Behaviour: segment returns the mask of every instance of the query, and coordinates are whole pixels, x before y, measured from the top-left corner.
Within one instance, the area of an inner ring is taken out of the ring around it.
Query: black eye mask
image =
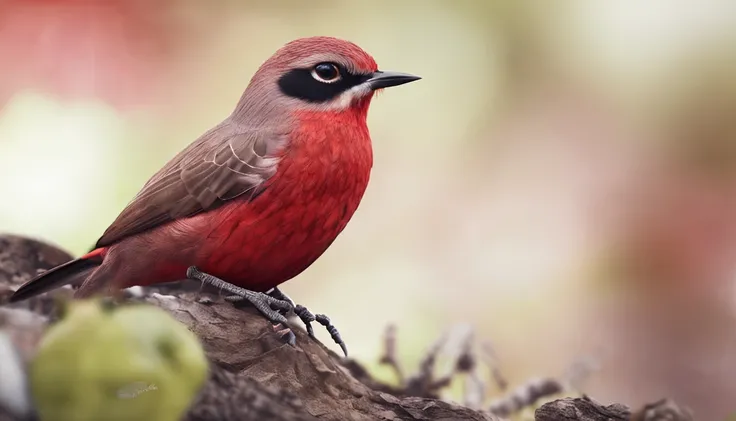
[[[291,70],[279,78],[278,85],[282,93],[288,96],[313,103],[327,102],[335,98],[349,89],[362,83],[370,79],[371,75],[363,74],[351,74],[342,66],[333,63],[337,68],[342,78],[332,83],[319,81],[312,76],[313,68],[303,68]]]

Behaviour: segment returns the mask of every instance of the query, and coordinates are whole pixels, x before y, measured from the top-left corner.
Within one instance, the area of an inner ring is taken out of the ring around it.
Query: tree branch
[[[307,336],[303,329],[293,328],[297,339],[295,347],[282,343],[274,333],[272,326],[254,308],[237,308],[215,295],[209,295],[185,285],[143,289],[143,294],[131,295],[128,299],[161,307],[199,336],[210,361],[210,378],[190,409],[185,421],[215,421],[414,420],[492,421],[500,419],[486,411],[478,411],[433,398],[412,396],[408,390],[401,390],[375,381],[356,361],[343,358]],[[37,273],[71,259],[70,255],[50,245],[26,238],[0,235],[0,304],[4,303],[14,289]],[[53,320],[56,300],[53,295],[69,296],[72,290],[68,289],[39,296],[25,302],[0,307],[0,331],[5,331],[26,362],[30,358],[48,320]],[[562,399],[544,405],[537,410],[536,420],[608,420],[627,419],[628,409],[620,404],[606,407],[586,399]],[[26,421],[3,413],[0,395],[0,421]],[[657,418],[639,418],[640,421]]]

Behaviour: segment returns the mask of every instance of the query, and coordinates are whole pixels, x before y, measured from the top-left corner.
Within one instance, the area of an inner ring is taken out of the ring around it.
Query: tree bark
[[[210,378],[190,409],[185,421],[293,421],[400,420],[491,421],[501,419],[487,411],[477,411],[437,399],[409,396],[387,385],[381,385],[370,377],[357,362],[339,356],[311,338],[295,323],[296,347],[282,343],[269,323],[254,308],[238,308],[218,297],[184,288],[145,288],[143,295],[130,298],[163,308],[198,335],[210,360]],[[69,254],[52,246],[34,240],[12,236],[0,236],[0,303],[4,303],[13,290],[37,273],[71,259]],[[48,293],[24,302],[0,307],[0,330],[6,331],[24,359],[30,358],[48,320],[53,318],[55,300]],[[543,405],[536,412],[536,420],[622,420],[631,415],[623,405],[602,406],[586,398],[560,400]],[[6,414],[0,407],[0,421],[23,421]],[[70,295],[70,289],[60,293]],[[659,418],[640,418],[647,421]]]

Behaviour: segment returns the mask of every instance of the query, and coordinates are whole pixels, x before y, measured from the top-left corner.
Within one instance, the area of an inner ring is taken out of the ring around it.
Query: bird
[[[316,36],[292,40],[281,47],[257,69],[230,115],[187,146],[153,175],[108,228],[89,253],[35,276],[16,290],[9,301],[17,302],[68,284],[81,284],[74,293],[75,299],[108,294],[133,286],[142,286],[192,279],[218,287],[255,306],[272,324],[288,326],[282,313],[294,310],[314,334],[309,322],[316,320],[326,326],[334,338],[339,335],[326,316],[316,317],[279,290],[278,286],[303,272],[324,253],[351,220],[367,188],[373,164],[373,147],[367,123],[368,106],[377,91],[422,79],[412,74],[379,70],[375,59],[355,43],[334,37]],[[295,336],[289,331],[290,343]]]

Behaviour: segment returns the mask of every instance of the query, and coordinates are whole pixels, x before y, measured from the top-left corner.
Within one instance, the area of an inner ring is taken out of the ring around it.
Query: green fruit
[[[176,421],[180,420],[207,378],[207,360],[197,337],[165,311],[157,307],[146,305],[135,305],[116,307],[105,306],[96,300],[72,302],[62,320],[48,329],[29,368],[31,390],[41,421],[128,421],[135,420]]]

